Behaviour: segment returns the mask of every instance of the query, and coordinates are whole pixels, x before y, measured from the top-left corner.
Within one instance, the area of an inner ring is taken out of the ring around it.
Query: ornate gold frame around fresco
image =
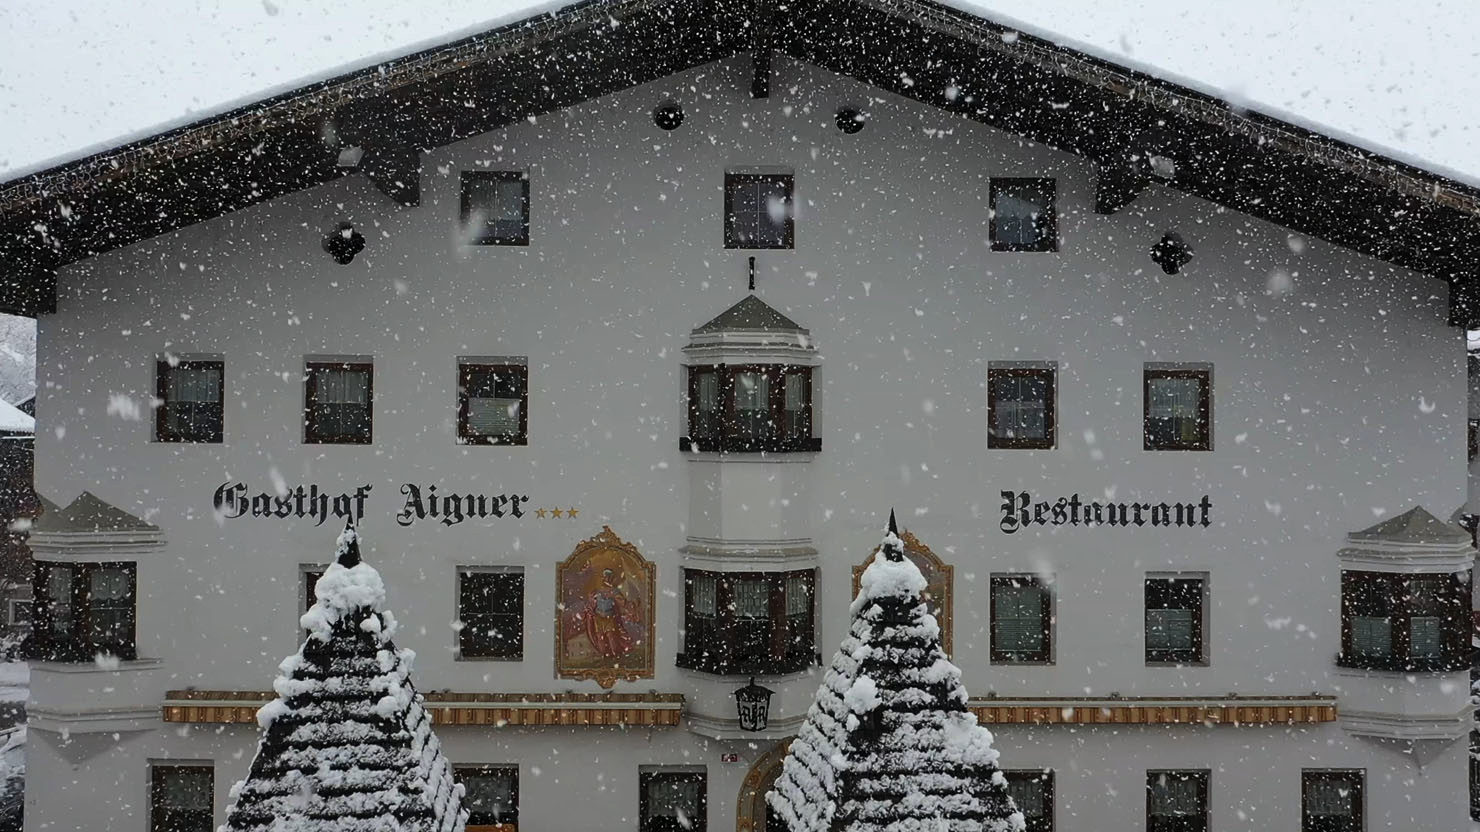
[[[742,782],[737,799],[736,832],[765,832],[764,794],[759,789],[772,772],[779,769],[789,751],[794,738],[789,738],[781,741],[763,754],[752,764]]]
[[[948,657],[952,655],[953,631],[954,568],[940,558],[927,546],[920,541],[907,529],[898,533],[907,555],[916,555],[926,560],[943,576],[946,592],[940,603],[941,612],[937,622],[940,628],[942,648]],[[860,588],[861,575],[882,546],[875,546],[863,563],[853,567],[852,597],[856,598]]]
[[[568,557],[556,565],[556,595],[555,658],[557,678],[580,680],[595,680],[603,689],[611,689],[618,680],[629,681],[654,678],[656,649],[655,636],[657,595],[656,590],[656,565],[644,558],[635,546],[622,540],[610,527],[604,525],[600,533],[579,543]],[[617,551],[631,556],[642,568],[646,576],[647,598],[644,632],[646,659],[640,668],[567,668],[564,654],[565,636],[564,629],[565,611],[561,606],[567,571],[580,560],[597,551]]]

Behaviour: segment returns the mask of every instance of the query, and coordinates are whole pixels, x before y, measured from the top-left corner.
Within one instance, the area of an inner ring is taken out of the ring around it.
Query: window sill
[[[454,655],[454,662],[511,662],[515,663],[524,661],[522,653],[517,656],[489,656],[467,655],[460,652]]]
[[[822,450],[822,441],[820,437],[812,437],[802,440],[786,442],[776,441],[768,441],[762,442],[725,440],[712,443],[702,441],[697,443],[690,437],[684,436],[679,439],[679,448],[681,452],[730,454],[737,453],[774,453],[816,453]]]
[[[116,667],[103,668],[99,666],[94,659],[84,662],[64,662],[48,660],[28,660],[31,670],[56,673],[96,673],[152,670],[164,666],[164,660],[157,658],[139,658],[141,659],[120,660]]]
[[[681,669],[716,677],[777,677],[807,673],[814,665],[815,656],[807,662],[782,665],[760,666],[734,666],[706,663],[690,662],[683,653],[675,656],[675,666]]]
[[[1348,670],[1409,674],[1420,673],[1448,673],[1471,670],[1475,657],[1471,655],[1415,661],[1400,659],[1379,660],[1350,657],[1338,654],[1335,660],[1336,667]]]
[[[1051,667],[1057,663],[1053,660],[1017,660],[997,658],[989,658],[989,665],[994,666],[1030,666]]]
[[[457,444],[462,445],[489,446],[515,446],[524,447],[529,445],[527,437],[518,436],[488,435],[476,435],[472,436],[460,435],[457,439]]]
[[[1148,660],[1144,663],[1147,668],[1205,668],[1210,666],[1210,662],[1205,659],[1193,661],[1158,661]]]

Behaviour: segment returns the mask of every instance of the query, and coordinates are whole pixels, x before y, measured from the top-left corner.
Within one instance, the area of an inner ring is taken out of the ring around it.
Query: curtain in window
[[[691,428],[695,438],[712,440],[719,436],[719,425],[718,421],[720,412],[719,387],[719,376],[717,372],[710,371],[697,374],[697,423]]]
[[[734,585],[734,599],[736,615],[742,618],[769,618],[769,590],[768,581],[762,579],[744,579],[736,581]]]
[[[742,436],[754,439],[766,438],[771,435],[770,404],[770,379],[765,374],[753,372],[741,372],[734,375],[735,417],[737,430]]]
[[[517,824],[517,775],[514,770],[472,770],[462,769],[457,772],[457,778],[465,787],[464,806],[469,810],[469,825]]]
[[[1410,655],[1415,658],[1424,658],[1439,657],[1442,653],[1442,619],[1438,617],[1422,617],[1414,616],[1410,622]]]
[[[668,778],[653,778],[649,784],[649,817],[655,818],[664,817],[677,819],[686,826],[693,819],[698,808],[703,790],[703,783],[696,778],[688,777],[682,778],[670,777]]]
[[[787,616],[795,616],[808,614],[811,610],[811,602],[809,589],[806,579],[801,576],[788,576],[785,583],[786,611]]]
[[[1012,777],[1008,779],[1007,790],[1017,807],[1027,818],[1041,817],[1045,813],[1043,781],[1041,777],[1036,775],[1031,777]]]
[[[514,435],[519,433],[521,400],[517,398],[492,398],[470,398],[468,402],[468,423],[473,432],[480,435]]]
[[[1359,655],[1384,657],[1393,655],[1392,619],[1387,617],[1355,616],[1351,618],[1352,643],[1353,651]]]
[[[113,568],[98,568],[91,571],[90,580],[89,610],[93,642],[109,644],[132,640],[132,627],[133,604],[130,575],[126,570]]]
[[[1170,650],[1189,649],[1195,646],[1193,638],[1193,611],[1184,609],[1147,609],[1146,614],[1146,643],[1149,650]]]
[[[495,204],[491,213],[492,230],[495,236],[505,239],[515,239],[524,237],[524,218],[525,182],[521,180],[499,180],[495,187]]]
[[[800,373],[789,373],[784,378],[785,431],[788,437],[803,438],[810,435],[810,427],[808,420],[806,387],[808,378]]]
[[[786,182],[778,179],[739,179],[729,181],[731,209],[731,232],[735,242],[742,247],[767,248],[785,246],[787,221],[790,211]]]
[[[1200,379],[1174,377],[1170,378],[1153,378],[1148,380],[1147,427],[1154,444],[1179,444],[1196,442],[1201,434],[1201,419],[1200,408],[1202,384]]]
[[[1048,393],[1048,382],[1040,376],[1019,376],[1009,375],[993,379],[993,387],[995,423],[994,428],[998,436],[1017,439],[1044,439],[1047,435],[1046,404]]]
[[[70,567],[52,565],[47,571],[46,591],[50,605],[51,630],[55,635],[72,636],[74,627],[72,595],[73,571]]]
[[[1197,779],[1166,774],[1157,777],[1151,780],[1148,792],[1148,807],[1150,814],[1166,816],[1194,816],[1203,814],[1204,810],[1201,793],[1201,785]]]
[[[692,610],[695,615],[713,618],[717,613],[717,588],[718,582],[716,576],[702,575],[690,578],[691,606]]]
[[[1025,586],[999,585],[994,587],[996,650],[1008,652],[1039,652],[1044,647],[1043,590],[1039,587]]]
[[[356,436],[365,432],[369,423],[368,415],[369,409],[368,395],[370,375],[368,371],[357,369],[324,368],[317,370],[316,393],[317,426],[319,435],[330,437]]]
[[[994,213],[995,241],[1015,248],[1030,249],[1037,248],[1039,243],[1045,206],[1041,204],[1036,194],[1015,194],[999,190],[995,197],[993,207]]]
[[[153,770],[153,810],[151,814],[151,832],[208,832],[212,830],[214,794],[213,772],[206,768],[160,766]]]
[[[1308,814],[1320,816],[1347,817],[1353,815],[1354,803],[1354,790],[1351,783],[1336,779],[1315,779],[1307,781],[1305,792],[1305,810]]]

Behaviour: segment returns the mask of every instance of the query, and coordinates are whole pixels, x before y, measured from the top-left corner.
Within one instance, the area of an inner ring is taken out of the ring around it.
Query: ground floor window
[[[1147,772],[1147,832],[1208,832],[1208,791],[1210,772],[1205,770],[1167,770]]]
[[[704,770],[685,769],[681,770],[649,769],[640,772],[640,832],[706,832],[707,775]]]
[[[1005,770],[1003,773],[1007,781],[1007,790],[1017,808],[1024,815],[1026,827],[1024,832],[1054,832],[1054,800],[1053,795],[1054,775],[1052,770],[1035,770]]]
[[[454,768],[455,779],[465,787],[463,806],[469,813],[467,832],[517,832],[519,792],[518,770],[517,766],[458,766]]]
[[[197,764],[186,765],[157,764],[150,766],[150,832],[213,832],[214,775],[212,766]]]
[[[1359,770],[1304,770],[1302,774],[1302,832],[1362,832],[1364,821],[1364,772]]]

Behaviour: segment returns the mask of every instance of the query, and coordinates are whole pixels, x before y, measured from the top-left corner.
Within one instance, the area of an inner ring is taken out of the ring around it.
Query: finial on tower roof
[[[898,537],[898,530],[894,510],[891,508],[888,530],[886,537],[881,547],[881,553],[885,559],[896,563],[904,560],[904,554],[902,544]]]
[[[897,537],[898,531],[894,511],[891,507],[888,529],[889,534],[896,535]]]
[[[351,521],[347,520],[345,530],[340,534],[337,558],[337,563],[346,568],[352,568],[360,563],[361,559],[358,544],[358,535]]]

